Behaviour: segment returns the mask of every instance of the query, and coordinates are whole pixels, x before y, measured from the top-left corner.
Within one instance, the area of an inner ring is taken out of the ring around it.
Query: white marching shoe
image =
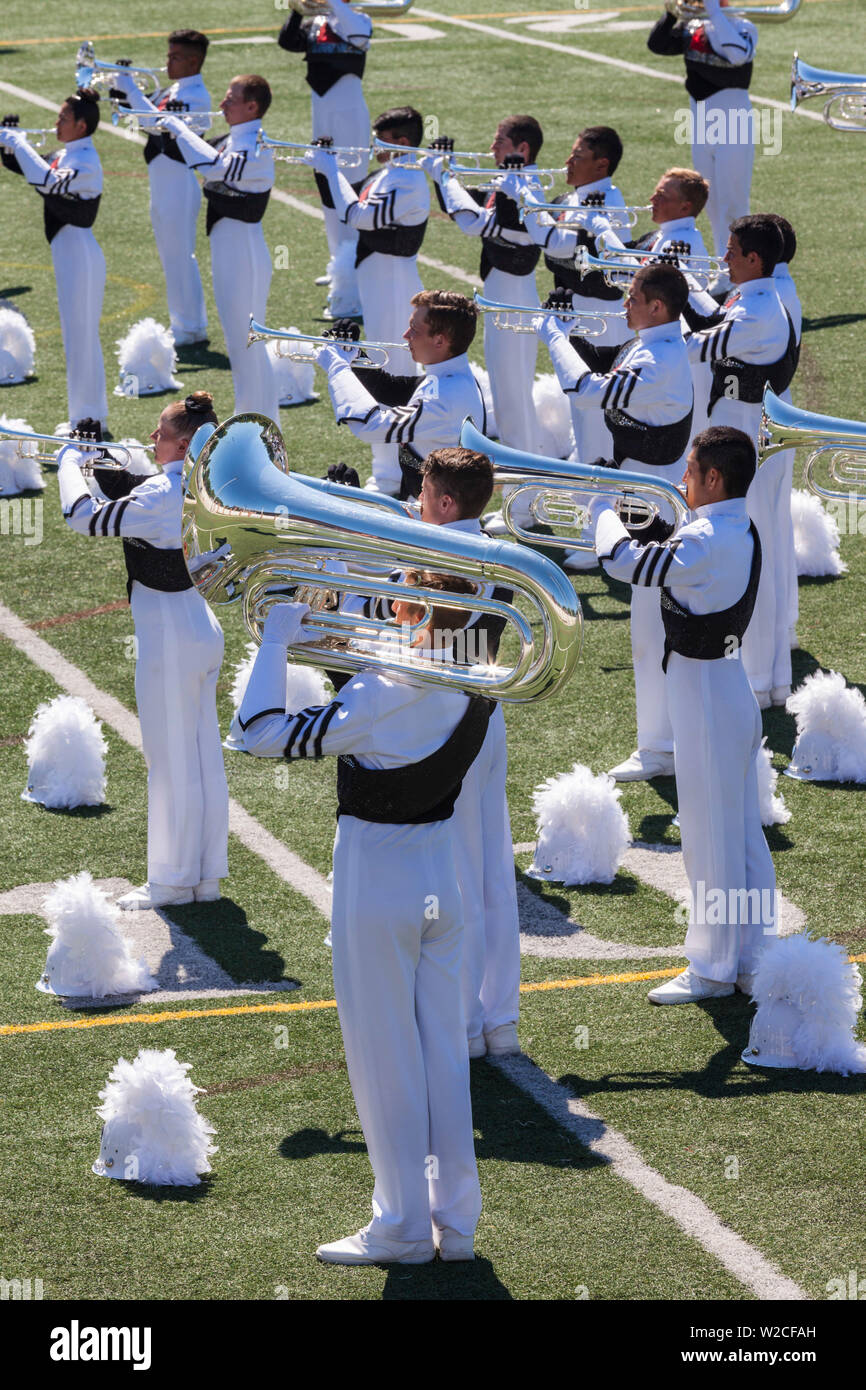
[[[325,1263],[351,1265],[361,1265],[387,1263],[422,1264],[431,1262],[435,1257],[435,1249],[432,1238],[415,1242],[401,1242],[371,1235],[368,1228],[363,1228],[354,1235],[317,1247],[316,1256]]]
[[[792,690],[791,685],[786,685],[772,688],[770,694],[772,706],[777,707],[785,706],[787,699],[791,696]]]
[[[433,1235],[436,1251],[443,1262],[471,1261],[475,1260],[474,1243],[474,1237],[462,1235],[450,1228],[442,1228],[434,1231]]]
[[[484,1039],[487,1055],[492,1057],[501,1056],[517,1055],[521,1053],[516,1023],[509,1022],[498,1026],[484,1033]]]
[[[737,975],[735,984],[736,990],[750,997],[753,995],[755,976],[755,972],[742,972]]]
[[[487,1055],[487,1046],[484,1033],[468,1038],[468,1055],[471,1060],[478,1059]]]
[[[194,901],[194,887],[176,887],[148,882],[139,888],[135,889],[118,899],[117,906],[124,910],[146,910],[188,904]]]
[[[771,693],[768,689],[767,691],[754,691],[756,701],[760,710],[764,710],[770,708],[772,704]]]
[[[214,902],[221,900],[220,879],[210,879],[201,881],[193,890],[195,902]]]
[[[675,771],[674,757],[673,753],[644,749],[638,749],[625,761],[609,770],[608,775],[619,781],[634,781],[649,780],[658,776],[673,776]]]
[[[660,985],[648,992],[647,999],[656,1005],[669,1005],[684,1004],[709,998],[726,997],[734,993],[735,984],[716,981],[701,977],[691,972],[688,967],[675,978]]]

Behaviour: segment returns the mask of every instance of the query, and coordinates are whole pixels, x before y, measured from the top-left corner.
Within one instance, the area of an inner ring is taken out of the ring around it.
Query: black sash
[[[155,158],[162,155],[175,162],[186,164],[175,138],[167,132],[158,132],[148,134],[143,153],[146,164],[152,163]]]
[[[670,653],[675,652],[685,657],[702,660],[717,660],[732,655],[731,638],[736,638],[738,653],[753,612],[761,571],[761,543],[754,523],[750,522],[750,531],[754,545],[752,560],[747,586],[741,598],[727,609],[707,614],[692,614],[676,601],[665,586],[659,591],[665,639],[662,669],[666,672]]]
[[[675,463],[685,451],[690,438],[693,410],[679,420],[667,425],[651,426],[640,421],[619,409],[604,410],[605,421],[613,437],[615,463],[621,465],[624,459],[630,458],[655,466],[665,466]]]
[[[44,230],[49,244],[65,225],[85,228],[94,226],[101,199],[101,194],[93,198],[83,199],[68,195],[47,194],[43,196]]]
[[[142,540],[136,538],[122,540],[127,573],[127,595],[131,596],[132,583],[136,580],[147,588],[162,592],[180,592],[194,587],[187,570],[182,549],[162,549]]]
[[[729,357],[720,358],[712,363],[712,385],[709,398],[708,417],[712,414],[715,404],[726,395],[725,386],[728,378],[734,377],[739,385],[735,399],[745,403],[756,404],[761,402],[767,381],[778,396],[788,388],[795,373],[799,357],[799,349],[792,320],[785,310],[789,328],[789,339],[783,356],[775,362],[768,364],[753,364]]]
[[[444,744],[432,754],[418,762],[391,769],[370,769],[362,767],[351,754],[338,757],[337,789],[338,801],[337,816],[348,815],[380,824],[422,824],[450,818],[465,775],[481,749],[495,703],[481,696],[472,696],[461,720]]]
[[[427,218],[422,223],[412,226],[396,225],[375,230],[358,230],[358,244],[355,263],[356,267],[372,254],[381,254],[404,258],[414,257],[422,246],[427,224]]]
[[[258,193],[233,191],[224,183],[217,186],[204,184],[203,190],[207,201],[206,232],[209,236],[213,228],[220,219],[226,218],[252,224],[260,222],[264,215],[270,196],[270,190]]]

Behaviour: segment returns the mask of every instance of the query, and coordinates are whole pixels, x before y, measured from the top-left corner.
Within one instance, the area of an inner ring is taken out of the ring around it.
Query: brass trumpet
[[[76,84],[79,88],[87,87],[109,89],[113,84],[113,80],[118,73],[123,72],[132,75],[134,83],[148,98],[152,98],[160,88],[160,78],[167,72],[165,68],[154,69],[134,66],[127,60],[120,59],[110,63],[96,59],[93,42],[86,39],[77,50],[75,78]],[[149,89],[144,85],[145,81],[150,83]]]
[[[588,312],[572,309],[547,309],[542,306],[518,306],[486,299],[477,290],[474,295],[475,302],[482,313],[492,313],[494,328],[521,334],[534,334],[532,323],[523,321],[553,313],[556,317],[572,324],[572,332],[588,338],[602,336],[612,320],[625,320],[624,312]],[[593,327],[590,322],[594,321],[601,326]]]
[[[866,76],[818,69],[803,62],[796,51],[792,63],[791,86],[791,108],[794,112],[800,103],[816,98],[824,99],[823,119],[833,129],[843,131],[866,132]]]
[[[804,468],[804,482],[809,490],[824,501],[866,503],[866,423],[826,416],[802,410],[783,400],[767,386],[764,392],[758,443],[761,462],[781,451],[805,447],[810,450]],[[828,477],[837,487],[825,487],[816,480],[815,471],[823,456],[829,454]]]
[[[22,128],[19,124],[19,116],[11,115],[0,120],[0,127],[13,130],[27,138],[29,144],[35,148],[41,148],[45,146],[46,141],[49,136],[56,138],[56,131],[52,129],[40,129]]]
[[[359,353],[352,363],[355,368],[384,368],[389,364],[391,351],[409,351],[406,343],[369,343],[332,331],[322,336],[307,335],[299,332],[285,329],[273,330],[257,323],[251,316],[247,347],[259,341],[270,341],[298,343],[301,347],[284,351],[277,347],[275,351],[277,356],[287,360],[308,362],[312,360],[312,349],[324,346],[344,345],[358,347]]]
[[[671,264],[692,276],[700,288],[704,289],[726,268],[722,259],[711,256],[693,256],[686,250],[669,249],[657,252],[649,252],[627,248],[621,251],[615,248],[604,250],[602,257],[591,256],[586,247],[578,247],[575,256],[575,264],[581,276],[600,271],[607,285],[613,288],[628,289],[635,274],[645,266],[652,264]]]
[[[60,448],[69,445],[80,451],[92,452],[99,455],[87,464],[82,464],[82,473],[91,476],[95,467],[119,470],[125,470],[131,465],[131,449],[124,445],[98,442],[89,437],[45,435],[30,431],[16,431],[3,424],[0,428],[0,437],[17,441],[16,453],[22,458],[29,458],[40,463],[55,464]],[[26,447],[35,443],[51,443],[58,447],[52,452]],[[133,446],[152,453],[154,446],[142,444]],[[122,462],[113,456],[117,453],[124,454],[126,461]]]
[[[759,22],[773,21],[780,22],[789,20],[797,13],[803,0],[765,0],[765,3],[755,3],[747,5],[731,5],[726,12],[732,17],[740,17]],[[707,18],[707,12],[701,0],[665,0],[665,8],[680,20],[703,19]]]
[[[578,225],[588,216],[601,213],[607,216],[614,230],[619,226],[633,228],[639,220],[641,215],[652,212],[651,205],[635,206],[576,205],[559,203],[545,203],[529,202],[521,192],[519,203],[519,218],[522,223],[528,215],[538,212],[546,212],[557,216],[557,220],[566,226],[573,223]],[[534,171],[528,170],[527,176]]]
[[[547,192],[553,188],[557,174],[561,174],[563,170],[528,168],[522,166],[498,166],[492,170],[488,167],[446,163],[445,173],[449,176],[455,176],[465,187],[473,187],[480,192],[496,192],[500,188],[503,175],[510,173],[515,174],[519,177],[536,180]],[[489,181],[478,184],[467,183],[467,179],[472,180],[480,177]]]
[[[587,494],[619,494],[614,508],[625,524],[637,530],[645,530],[658,518],[664,505],[678,526],[686,518],[687,506],[682,493],[672,484],[658,478],[524,453],[488,439],[467,418],[461,430],[460,443],[464,447],[487,454],[493,463],[495,483],[508,485],[510,490],[503,500],[503,519],[515,539],[548,548],[593,551],[593,545],[582,538],[587,518]],[[514,518],[514,508],[524,500],[528,503],[534,525],[551,528],[553,535],[524,529]],[[579,531],[577,537],[561,535],[561,528]]]
[[[352,672],[368,668],[407,675],[435,687],[481,694],[509,702],[523,702],[554,693],[567,682],[578,660],[582,619],[574,591],[566,576],[547,557],[500,542],[414,521],[381,506],[363,505],[344,487],[338,495],[303,483],[286,471],[286,447],[276,424],[259,414],[241,414],[223,423],[186,456],[182,544],[191,578],[205,599],[216,606],[241,601],[247,628],[257,641],[270,604],[304,589],[313,610],[305,625],[316,639],[291,650],[294,661]],[[513,665],[482,666],[432,661],[408,648],[395,652],[394,642],[369,646],[371,639],[394,635],[394,626],[325,607],[333,590],[431,605],[442,601],[440,593],[388,581],[389,572],[420,568],[460,575],[476,583],[476,595],[448,595],[448,604],[473,613],[502,616],[517,638],[518,652]],[[479,597],[490,582],[514,590],[514,604]],[[532,613],[531,622],[517,606],[517,600]],[[335,560],[346,572],[335,574]]]
[[[316,148],[323,148],[337,157],[338,165],[345,169],[365,167],[369,160],[371,152],[370,146],[360,147],[341,147],[332,145],[330,141],[325,139],[303,143],[276,140],[270,137],[263,130],[259,130],[256,140],[257,152],[264,150],[276,151],[280,150],[297,151],[293,154],[274,154],[274,160],[293,165],[310,166]]]
[[[111,98],[112,115],[111,120],[113,125],[117,126],[121,120],[129,121],[131,130],[135,131],[142,125],[147,133],[163,132],[168,129],[164,117],[172,116],[180,119],[194,131],[199,127],[197,133],[204,133],[215,119],[225,119],[222,112],[189,111],[180,108],[185,104],[179,101],[166,103],[158,116],[154,115],[147,111],[137,111],[129,108],[116,98]],[[179,109],[173,109],[176,104]]]

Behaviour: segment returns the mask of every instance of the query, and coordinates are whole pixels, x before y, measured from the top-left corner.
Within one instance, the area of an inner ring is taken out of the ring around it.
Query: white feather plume
[[[790,1040],[797,1067],[838,1073],[866,1072],[866,1046],[857,1042],[854,1035],[862,1002],[860,973],[856,964],[849,962],[845,950],[837,944],[824,939],[814,940],[802,932],[771,941],[760,956],[755,974],[752,995],[759,1008],[753,1027],[759,1026],[760,1007],[785,1001],[797,1007],[800,1020]]]
[[[588,767],[575,762],[572,771],[548,778],[534,790],[533,807],[537,820],[538,839],[531,873],[533,877],[560,882],[567,885],[612,882],[630,840],[628,820],[619,803],[622,794],[607,774],[594,775]]]
[[[196,1098],[203,1090],[194,1085],[188,1075],[192,1064],[178,1061],[174,1050],[141,1049],[132,1063],[121,1057],[112,1070],[106,1088],[98,1093],[103,1103],[97,1111],[104,1121],[100,1160],[111,1147],[113,1130],[121,1140],[121,1170],[106,1175],[133,1178],[147,1184],[190,1186],[200,1183],[199,1174],[211,1171],[209,1157],[218,1150],[210,1138],[216,1130],[196,1109]],[[98,1160],[95,1171],[105,1171]]]
[[[772,756],[764,736],[757,758],[757,776],[761,818],[762,825],[786,824],[791,818],[791,812],[787,809],[783,797],[776,793],[779,773],[772,765]]]
[[[157,989],[157,981],[152,978],[145,961],[135,959],[117,927],[119,911],[96,885],[87,870],[63,880],[56,881],[53,892],[44,900],[43,908],[50,923],[45,933],[52,938],[43,975],[38,988],[63,996],[83,996],[96,998]]]
[[[31,456],[40,449],[36,440],[32,443],[0,438],[0,495],[11,495],[28,490],[44,489],[45,485],[39,462]],[[25,420],[0,415],[0,431],[5,427],[23,433],[32,429]]]
[[[83,697],[62,695],[38,706],[28,732],[25,748],[29,768],[27,790],[21,797],[57,809],[70,809],[83,805],[99,805],[105,801],[105,756],[107,748],[101,725]]]
[[[117,354],[120,370],[120,384],[115,389],[115,394],[129,396],[145,396],[179,388],[181,383],[172,375],[177,362],[173,333],[150,316],[136,322],[117,343]]]
[[[5,385],[20,383],[33,373],[35,358],[35,336],[25,316],[6,302],[0,305],[0,384]]]
[[[826,511],[818,497],[804,490],[793,490],[791,496],[791,512],[793,525],[797,572],[801,576],[815,576],[838,575],[846,571],[848,567],[839,555],[840,534],[838,524],[831,514]]]
[[[309,362],[295,362],[276,354],[280,345],[277,340],[268,340],[267,351],[276,379],[280,405],[296,405],[319,398],[314,390],[315,366],[312,355]],[[287,331],[298,332],[298,328],[290,327]]]
[[[547,374],[536,378],[533,388],[533,396],[538,424],[538,452],[545,457],[568,458],[574,447],[571,414],[567,399],[555,375]]]
[[[129,437],[121,439],[116,443],[129,450],[129,465],[131,472],[137,475],[152,475],[158,473],[159,469],[153,461],[153,457],[136,438]],[[126,464],[126,456],[118,453],[117,460]],[[109,451],[113,445],[108,445]]]
[[[796,716],[797,736],[791,759],[791,770],[809,780],[866,783],[866,701],[858,689],[847,686],[842,673],[818,671],[808,677],[786,702],[786,710]]]
[[[498,439],[498,428],[495,416],[495,410],[490,383],[489,372],[473,363],[469,365],[481,392],[486,416],[486,434],[488,438]]]

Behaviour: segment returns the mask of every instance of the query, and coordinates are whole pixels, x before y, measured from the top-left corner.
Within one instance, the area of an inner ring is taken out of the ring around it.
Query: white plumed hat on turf
[[[628,820],[619,803],[622,794],[607,774],[594,775],[588,767],[575,763],[571,771],[549,778],[534,790],[533,806],[537,819],[538,840],[530,876],[547,881],[561,882],[567,885],[612,882],[630,840]]]
[[[23,799],[41,804],[53,809],[71,809],[84,805],[101,805],[105,799],[105,756],[107,749],[101,726],[87,702],[82,697],[62,695],[38,706],[28,732],[25,748],[29,769],[27,790],[21,794]]]
[[[132,957],[128,944],[117,929],[119,910],[94,883],[89,872],[83,871],[65,880],[55,882],[54,890],[43,902],[49,925],[46,932],[52,939],[43,973],[36,985],[41,992],[62,996],[95,998],[147,991],[157,989],[157,981],[152,978],[145,962]]]
[[[312,705],[327,704],[332,697],[330,684],[318,668],[291,663],[287,663],[286,709],[292,713]],[[233,720],[223,746],[233,751],[244,751],[244,741],[238,718],[238,714],[259,648],[255,642],[249,642],[246,647],[246,657],[234,667],[231,695],[234,709]]]
[[[866,782],[866,701],[859,689],[848,687],[841,673],[819,671],[807,677],[786,703],[786,710],[796,716],[797,738],[786,775],[798,780]]]
[[[498,438],[498,428],[495,416],[495,410],[490,383],[489,372],[473,363],[470,364],[472,373],[480,389],[486,416],[486,437],[494,439]]]
[[[35,358],[35,337],[33,331],[24,315],[6,300],[0,303],[0,385],[20,384],[33,374]]]
[[[866,1072],[866,1046],[857,1042],[854,1035],[862,1002],[860,973],[842,947],[825,939],[815,940],[800,933],[769,942],[759,959],[751,994],[758,1007],[751,1027],[749,1044],[741,1056],[751,1065],[837,1072],[843,1074]]]
[[[310,362],[297,362],[278,355],[279,341],[270,339],[267,343],[267,351],[276,380],[280,406],[296,406],[319,400],[321,396],[314,390],[315,364],[311,356]],[[297,333],[298,329],[291,326],[287,331]]]
[[[567,398],[554,374],[547,374],[536,378],[533,388],[533,398],[538,424],[538,452],[545,457],[567,458],[574,447],[571,414]]]
[[[840,534],[838,524],[831,514],[826,511],[818,497],[804,490],[793,490],[791,496],[791,507],[797,572],[798,576],[838,576],[848,569],[839,554]]]
[[[764,736],[757,758],[757,775],[761,820],[762,825],[786,824],[791,819],[791,812],[787,809],[783,797],[776,792],[779,773],[772,765],[771,751],[767,748],[767,740]]]
[[[124,337],[117,341],[120,381],[113,394],[130,397],[144,396],[180,389],[181,383],[172,375],[177,361],[173,333],[150,316],[134,323]]]
[[[10,496],[28,490],[44,489],[45,485],[39,462],[31,456],[39,450],[39,443],[0,438],[0,495]],[[25,420],[0,416],[0,431],[5,427],[18,432],[26,432],[31,428]]]
[[[209,1156],[217,1151],[210,1138],[216,1131],[196,1109],[196,1096],[202,1092],[188,1077],[191,1064],[178,1062],[174,1050],[141,1049],[132,1063],[121,1057],[111,1072],[106,1088],[99,1093],[103,1103],[97,1112],[104,1119],[99,1156],[91,1168],[96,1175],[160,1185],[193,1186],[200,1182],[199,1174],[210,1172]]]

